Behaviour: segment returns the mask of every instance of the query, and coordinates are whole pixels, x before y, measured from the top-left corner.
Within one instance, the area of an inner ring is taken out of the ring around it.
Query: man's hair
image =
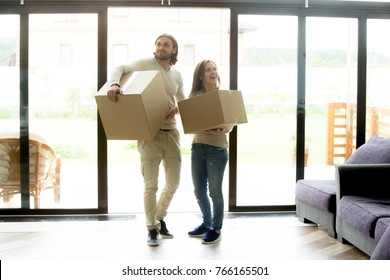
[[[175,65],[178,60],[177,58],[178,54],[178,45],[177,41],[173,35],[164,33],[157,37],[156,41],[155,39],[155,44],[156,44],[158,40],[162,37],[166,37],[170,39],[172,42],[174,50],[176,47],[176,51],[175,53],[171,55],[170,64],[171,65]]]

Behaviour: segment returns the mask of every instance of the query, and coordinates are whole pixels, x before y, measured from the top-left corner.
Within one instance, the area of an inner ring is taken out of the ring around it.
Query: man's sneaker
[[[162,220],[160,220],[160,229],[159,234],[160,232],[161,237],[168,239],[174,238],[173,237],[173,236],[168,230],[166,226],[166,223]]]
[[[206,234],[202,241],[203,244],[213,244],[221,240],[221,234],[220,230],[212,229],[210,229]]]
[[[188,235],[191,237],[204,237],[205,235],[209,230],[209,228],[205,227],[203,223],[201,225],[197,227],[193,230],[188,232]]]
[[[150,246],[158,246],[159,244],[158,236],[158,232],[157,229],[153,229],[149,231],[147,240],[147,244]]]

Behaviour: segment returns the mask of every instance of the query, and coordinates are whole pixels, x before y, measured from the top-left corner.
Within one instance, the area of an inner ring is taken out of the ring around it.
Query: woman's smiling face
[[[207,62],[204,69],[203,80],[203,84],[204,82],[205,86],[209,86],[214,85],[214,86],[218,84],[218,71],[217,67],[214,63],[210,62]]]

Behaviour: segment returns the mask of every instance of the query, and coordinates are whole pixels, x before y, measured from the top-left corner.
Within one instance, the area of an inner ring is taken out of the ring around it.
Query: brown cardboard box
[[[178,105],[184,130],[186,134],[208,129],[234,125],[242,123],[247,123],[247,118],[245,108],[241,91],[233,90],[218,90],[207,93],[178,102]]]
[[[118,102],[111,102],[106,95],[110,87],[109,81],[99,90],[95,97],[97,103],[100,116],[107,138],[111,140],[149,140],[154,138],[164,122],[168,108],[168,103],[166,99],[161,74],[157,71],[137,71],[123,75],[120,84],[124,95],[118,95]]]

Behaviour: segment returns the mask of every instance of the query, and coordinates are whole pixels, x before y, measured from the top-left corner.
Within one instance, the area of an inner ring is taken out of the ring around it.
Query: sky
[[[297,41],[297,34],[298,18],[295,16],[277,16],[245,15],[239,15],[239,22],[251,25],[258,29],[255,31],[249,31],[245,33],[245,38],[244,43],[245,47],[296,47]],[[344,18],[314,17],[308,17],[306,22],[307,26],[307,47],[312,50],[335,49],[339,49],[343,50],[349,47],[353,48],[357,47],[358,22],[356,18],[348,19]],[[383,36],[390,33],[390,20],[380,19],[368,19],[368,37],[370,50],[384,53],[390,55],[390,36]]]
[[[257,27],[258,30],[245,33],[245,39],[244,43],[246,47],[251,47],[255,46],[268,47],[278,46],[281,47],[296,46],[298,20],[296,16],[268,16],[246,15],[239,15],[239,21]],[[331,18],[326,17],[322,18],[308,17],[307,22],[308,40],[308,44],[312,50],[329,49],[345,49],[349,38],[350,42],[357,44],[357,19]],[[390,55],[390,37],[383,34],[390,34],[390,20],[380,19],[369,19],[368,23],[369,49],[373,51],[378,51]],[[19,16],[15,15],[0,15],[0,26],[8,26],[9,28],[0,28],[0,38],[17,37],[17,27]],[[11,26],[15,26],[15,28],[10,28]],[[389,0],[382,2],[390,2]]]

